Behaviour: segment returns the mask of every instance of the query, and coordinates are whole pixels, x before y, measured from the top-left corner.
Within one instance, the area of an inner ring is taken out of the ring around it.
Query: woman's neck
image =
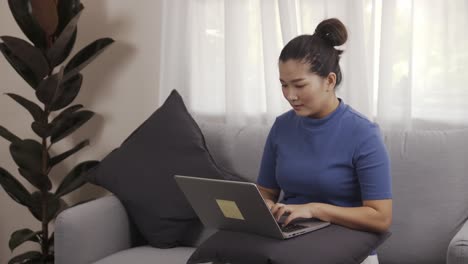
[[[317,116],[311,116],[312,118],[316,118],[320,119],[325,117],[327,116],[338,108],[340,102],[336,96],[337,95],[333,95],[330,99],[325,105],[323,110],[319,112]]]

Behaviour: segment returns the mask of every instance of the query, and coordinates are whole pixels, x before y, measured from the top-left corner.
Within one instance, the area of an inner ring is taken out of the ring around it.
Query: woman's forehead
[[[297,60],[288,60],[284,62],[280,61],[278,65],[279,67],[280,79],[284,81],[290,81],[301,78],[306,78],[311,77],[312,73],[310,73],[310,66],[308,63],[304,63]]]

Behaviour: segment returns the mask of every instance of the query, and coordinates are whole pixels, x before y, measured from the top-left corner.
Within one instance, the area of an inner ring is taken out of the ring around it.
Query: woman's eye
[[[306,86],[307,85],[299,85],[295,87],[299,88],[302,88]]]

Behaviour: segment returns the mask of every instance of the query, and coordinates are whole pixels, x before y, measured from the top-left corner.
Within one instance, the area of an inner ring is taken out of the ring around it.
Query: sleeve
[[[276,179],[276,146],[274,142],[276,133],[277,119],[276,119],[272,127],[269,132],[264,148],[263,154],[260,167],[259,175],[257,179],[257,184],[263,187],[267,188],[276,189],[280,189]]]
[[[366,129],[363,139],[358,144],[353,158],[356,172],[359,182],[361,190],[361,196],[362,200],[367,200],[392,199],[392,192],[390,164],[390,159],[381,135],[379,127],[377,124],[372,124],[370,128]]]

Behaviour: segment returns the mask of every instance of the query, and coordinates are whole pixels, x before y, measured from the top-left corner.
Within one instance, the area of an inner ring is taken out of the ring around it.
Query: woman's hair
[[[330,72],[334,72],[337,76],[336,81],[336,87],[340,84],[342,79],[342,75],[339,64],[340,55],[342,54],[343,50],[338,50],[333,47],[343,45],[347,39],[347,31],[343,23],[339,20],[335,18],[331,18],[322,21],[317,27],[313,35],[301,35],[288,42],[281,52],[279,59],[280,61],[285,62],[290,59],[298,60],[311,65],[310,72],[315,73],[322,77],[327,77]]]

